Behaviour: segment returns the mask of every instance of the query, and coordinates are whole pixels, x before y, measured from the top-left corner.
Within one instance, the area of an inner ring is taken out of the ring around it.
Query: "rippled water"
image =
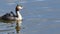
[[[15,25],[17,24],[16,21],[11,22],[7,23],[8,22],[2,21],[0,23],[0,34],[60,34],[60,0],[20,0],[22,1],[18,0],[21,2],[19,2],[16,0],[1,0],[0,3],[1,4],[0,7],[0,16],[5,14],[6,13],[12,11],[10,10],[14,11],[15,9],[16,4],[19,3],[24,7],[21,11],[21,12],[23,19],[22,24],[21,24]],[[20,30],[20,25],[21,25],[21,29]],[[21,22],[20,20],[19,24]]]

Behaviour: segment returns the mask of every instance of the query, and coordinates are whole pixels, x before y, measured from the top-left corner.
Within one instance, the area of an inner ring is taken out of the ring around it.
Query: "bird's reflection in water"
[[[18,21],[17,19],[16,26],[16,30],[17,34],[19,34],[20,28],[21,30],[21,25],[22,21]]]
[[[8,34],[20,34],[21,25],[22,21],[19,20],[15,21],[4,20],[0,20],[0,23],[10,24],[14,24],[14,22],[16,26],[15,27],[12,25],[10,26],[15,28],[10,29],[10,28],[7,30],[2,29],[4,30],[1,30],[0,31],[1,32],[3,32],[3,34],[5,33],[2,31],[6,31],[7,33]],[[9,30],[11,32],[8,32]],[[13,32],[11,31],[14,30]],[[7,26],[9,26],[8,24]],[[0,33],[0,34],[1,34],[1,33]]]

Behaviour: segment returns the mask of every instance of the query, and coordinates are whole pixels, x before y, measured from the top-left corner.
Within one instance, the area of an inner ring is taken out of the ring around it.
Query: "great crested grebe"
[[[20,13],[19,14],[19,10],[23,8],[22,6],[17,5],[15,9],[16,13],[16,16],[11,10],[11,13],[7,13],[1,17],[1,19],[8,20],[22,20],[22,17]]]

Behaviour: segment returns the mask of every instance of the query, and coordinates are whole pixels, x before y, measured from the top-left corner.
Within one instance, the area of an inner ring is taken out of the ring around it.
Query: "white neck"
[[[22,20],[22,17],[20,13],[19,14],[19,10],[18,12],[17,10],[18,20]]]

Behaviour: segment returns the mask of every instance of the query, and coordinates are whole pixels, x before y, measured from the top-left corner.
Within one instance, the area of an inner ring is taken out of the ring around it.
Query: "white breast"
[[[17,20],[22,20],[22,16],[21,15],[18,10],[17,13],[18,17]]]

